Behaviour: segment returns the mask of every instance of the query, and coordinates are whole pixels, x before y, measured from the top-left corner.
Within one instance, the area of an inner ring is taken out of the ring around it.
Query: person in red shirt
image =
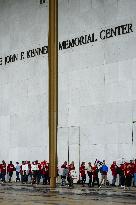
[[[85,184],[86,179],[85,166],[85,162],[82,162],[80,168],[80,172],[82,180],[82,186],[86,185]]]
[[[131,165],[130,163],[126,163],[125,166],[125,181],[126,187],[130,190],[132,179],[132,175],[131,168],[132,170]]]
[[[3,159],[1,166],[1,175],[3,184],[5,181],[6,183],[5,179],[6,171],[6,164],[4,160]]]
[[[13,175],[13,173],[15,170],[15,168],[13,164],[12,165],[12,161],[11,160],[9,165],[8,163],[7,169],[7,173],[9,176],[9,182],[11,182],[11,179]]]
[[[135,169],[135,165],[133,160],[130,160],[130,166],[132,167],[130,167],[132,178],[131,186],[132,184],[134,187],[134,175]]]
[[[48,172],[49,168],[47,163],[45,162],[47,161],[43,161],[41,164],[41,172],[43,180],[43,185],[47,185],[48,177]]]
[[[71,173],[72,170],[76,170],[75,169],[74,161],[72,161],[70,165],[69,163],[68,170],[68,175],[67,179],[69,184],[69,187],[72,187],[73,185],[73,179]]]
[[[46,166],[47,161],[45,160],[41,162],[41,170],[45,164]]]
[[[113,162],[110,168],[112,173],[113,178],[112,181],[112,186],[115,186],[116,181],[117,177],[117,168],[116,161],[113,161]]]
[[[125,164],[121,163],[119,167],[118,165],[117,171],[119,175],[119,186],[122,186],[120,187],[125,188],[125,172],[124,174],[125,168]]]
[[[41,165],[38,161],[37,159],[36,162],[37,166],[38,164],[37,177],[36,178],[37,184],[39,184],[41,179]]]
[[[99,169],[96,163],[95,163],[93,167],[92,168],[93,180],[92,184],[93,188],[96,180],[97,183],[98,188],[99,186],[99,176],[98,178]]]

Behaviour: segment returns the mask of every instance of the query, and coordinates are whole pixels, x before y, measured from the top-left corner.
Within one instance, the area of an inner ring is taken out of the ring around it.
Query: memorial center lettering
[[[72,39],[72,40],[63,41],[62,44],[60,41],[59,44],[59,50],[67,49],[70,48],[81,45],[86,44],[97,41],[97,39],[95,39],[94,34],[95,33],[87,35],[86,35]]]
[[[59,43],[58,48],[59,46],[59,50],[63,50],[79,46],[87,44],[96,42],[100,39],[101,40],[105,40],[109,38],[115,37],[133,32],[132,24],[130,23],[131,24],[126,24],[118,26],[113,28],[103,29],[101,30],[98,37],[95,36],[95,33],[90,34],[86,35],[83,35],[79,37],[73,38],[73,39],[60,42]],[[9,55],[5,57],[4,58],[0,57],[0,65],[7,65],[7,64],[15,62],[19,60],[24,60],[30,58],[36,57],[37,56],[44,55],[48,53],[48,46],[43,46],[40,48],[36,48],[25,51],[27,52],[21,51],[20,54],[15,54]]]
[[[124,24],[126,25],[122,25],[117,27],[104,30],[103,29],[100,33],[100,37],[102,40],[116,36],[125,34],[133,32],[132,28],[132,24]]]

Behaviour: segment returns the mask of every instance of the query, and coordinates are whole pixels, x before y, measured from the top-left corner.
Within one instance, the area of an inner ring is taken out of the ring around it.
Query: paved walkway
[[[74,185],[74,188],[64,187],[59,186],[51,191],[49,186],[39,185],[24,184],[18,183],[6,183],[4,184],[0,184],[0,204],[5,205],[22,205],[37,204],[41,205],[45,204],[52,205],[103,205],[119,205],[134,204],[136,205],[136,188],[131,188],[131,190],[126,190],[122,189],[119,187],[103,187],[100,189],[96,187],[97,188],[88,188],[88,186],[83,187],[80,185]]]
[[[29,184],[13,183],[6,183],[0,185],[0,190],[11,190],[11,189],[15,191],[18,190],[32,191],[41,192],[52,192],[60,194],[85,195],[102,195],[106,197],[113,196],[128,197],[136,197],[136,189],[135,187],[131,187],[130,190],[124,189],[120,187],[116,187],[108,186],[106,187],[102,186],[101,188],[93,187],[91,188],[86,185],[83,187],[79,184],[80,185],[75,184],[73,188],[70,188],[67,186],[62,187],[61,185],[56,185],[58,186],[54,189],[50,189],[50,186],[48,185],[43,185],[39,184],[39,185],[34,184],[34,185]]]

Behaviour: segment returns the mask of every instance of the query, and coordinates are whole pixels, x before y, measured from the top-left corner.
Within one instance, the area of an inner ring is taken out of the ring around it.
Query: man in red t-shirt
[[[93,180],[92,185],[93,187],[96,181],[99,188],[99,177],[98,176],[99,170],[97,165],[96,162],[92,168]]]
[[[11,182],[12,174],[13,176],[13,171],[15,171],[15,168],[13,164],[12,165],[12,161],[11,160],[9,165],[8,163],[7,170],[7,174],[9,174],[9,182]]]
[[[125,166],[125,180],[126,186],[129,190],[130,189],[132,181],[132,168],[130,163],[126,163]]]
[[[41,172],[43,180],[43,185],[47,185],[48,177],[49,173],[48,175],[49,171],[49,168],[48,163],[44,160],[45,161],[41,162]]]
[[[82,186],[84,186],[86,179],[85,166],[85,162],[82,162],[80,168],[80,172],[82,180]]]
[[[110,168],[112,173],[113,178],[112,181],[112,186],[115,186],[116,181],[117,177],[117,168],[116,161],[113,161],[113,162]]]
[[[120,165],[120,167],[119,165],[117,171],[119,175],[119,186],[122,186],[120,187],[125,189],[125,165],[126,167],[125,163],[122,162]]]

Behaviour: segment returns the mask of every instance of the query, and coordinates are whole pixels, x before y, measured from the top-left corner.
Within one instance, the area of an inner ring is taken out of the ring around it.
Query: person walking
[[[85,162],[82,162],[80,168],[80,172],[82,180],[82,185],[84,188],[86,180],[85,166]]]
[[[61,181],[61,186],[65,186],[66,184],[66,179],[68,175],[68,172],[67,161],[66,161],[62,164],[61,168],[62,172],[61,173],[61,177],[62,183]]]
[[[119,186],[122,186],[120,187],[125,189],[125,172],[124,174],[125,169],[125,165],[122,163],[121,163],[117,170],[117,171],[119,175]]]
[[[98,178],[99,169],[96,163],[95,163],[93,167],[92,168],[93,180],[92,185],[94,188],[95,182],[97,182],[97,186],[99,187],[99,176]]]
[[[113,176],[112,181],[112,186],[116,186],[115,185],[117,177],[117,168],[116,161],[113,161],[113,162],[110,168],[112,173],[112,178]]]
[[[130,163],[126,163],[125,166],[125,184],[127,189],[130,190],[132,179],[131,167]]]
[[[7,173],[9,176],[9,181],[10,183],[13,175],[14,170],[15,172],[15,168],[13,164],[12,165],[12,161],[11,160],[9,165],[8,163],[7,169]]]
[[[6,182],[5,178],[6,174],[6,164],[4,160],[3,159],[1,166],[1,171],[2,183]]]
[[[99,188],[101,188],[101,185],[104,184],[106,186],[107,179],[108,167],[105,163],[105,160],[103,160],[103,163],[101,167],[100,168],[101,176],[101,180]]]
[[[32,185],[35,184],[36,184],[37,175],[38,165],[37,166],[36,161],[33,161],[31,165],[32,177]]]
[[[69,164],[68,169],[68,175],[67,179],[69,184],[69,187],[73,187],[73,182],[72,171],[76,169],[75,168],[74,161],[73,161]]]
[[[20,168],[21,170],[19,163],[20,162],[16,162],[15,171],[16,169],[16,182],[19,181],[20,183],[20,175],[19,177],[20,173]]]
[[[88,186],[91,187],[92,185],[92,166],[90,161],[88,164],[87,171],[87,172],[89,179],[89,181]]]
[[[48,177],[48,172],[49,168],[47,162],[44,161],[43,163],[42,161],[41,170],[43,181],[43,185],[47,185]]]

